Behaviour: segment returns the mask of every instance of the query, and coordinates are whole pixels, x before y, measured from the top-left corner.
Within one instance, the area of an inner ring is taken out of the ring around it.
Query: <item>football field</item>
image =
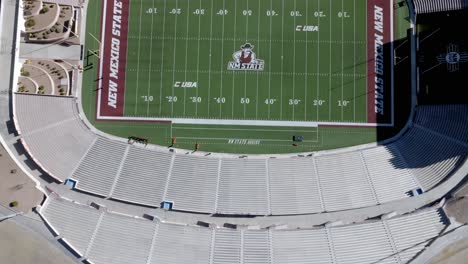
[[[96,120],[131,122],[135,121],[156,122],[170,124],[169,128],[156,128],[166,142],[174,136],[188,144],[201,141],[212,144],[251,144],[276,146],[290,142],[293,135],[304,135],[303,143],[311,147],[322,143],[319,126],[373,127],[378,126],[391,126],[393,121],[393,70],[392,65],[393,11],[391,2],[383,0],[128,0],[103,0],[94,2],[88,10],[85,66],[95,64]],[[137,124],[121,128],[124,134],[134,130],[146,135],[150,131],[139,130]]]
[[[119,87],[120,113],[124,117],[180,119],[211,119],[236,120],[314,121],[354,123],[367,123],[368,109],[367,65],[367,2],[362,0],[290,0],[286,1],[272,0],[134,0],[128,2],[128,8],[122,11],[121,21],[116,22],[115,14],[119,14],[117,2],[105,1],[104,11],[111,6],[111,12],[104,12],[104,19],[113,23],[104,24],[103,33],[119,30],[121,38],[118,52],[126,51],[123,65],[119,65],[120,81],[125,80]],[[111,59],[114,46],[111,41]]]

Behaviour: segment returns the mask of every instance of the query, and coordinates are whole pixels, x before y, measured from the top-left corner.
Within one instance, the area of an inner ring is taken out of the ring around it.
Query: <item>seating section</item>
[[[322,229],[287,230],[272,231],[272,246],[273,250],[272,259],[274,264],[281,264],[285,263],[292,264],[315,263],[333,263],[333,256],[328,238],[326,229],[322,228]]]
[[[63,238],[82,256],[84,255],[90,242],[102,213],[88,206],[75,204],[70,201],[55,198],[50,200],[50,197],[44,205],[45,210],[41,210],[43,216],[48,222],[59,234],[56,234]]]
[[[456,169],[460,162],[464,161],[468,151],[468,148],[447,139],[432,132],[416,127],[414,127],[403,136],[395,145],[399,148],[402,155],[406,162],[407,166],[416,177],[424,190],[429,190],[435,186],[448,176]]]
[[[384,203],[405,198],[409,196],[408,191],[417,188],[419,186],[414,177],[408,169],[406,165],[399,155],[399,150],[392,145],[390,145],[363,150],[362,155],[373,186],[379,203]]]
[[[442,226],[448,222],[442,210],[430,210],[428,211],[424,211],[406,216],[387,220],[388,229],[391,234],[396,249],[399,253],[399,257],[402,263],[408,263],[416,254],[422,250],[434,239],[440,234]]]
[[[121,143],[117,143],[102,137],[98,137],[98,138],[91,148],[82,160],[74,173],[73,173],[72,178],[78,181],[77,188],[89,192],[104,196],[108,196],[110,193],[116,177],[120,169],[120,167],[123,157],[128,145]]]
[[[468,105],[430,105],[426,106],[418,106],[419,111],[416,112],[416,123],[419,125],[462,142],[468,145],[468,133],[466,133],[468,126]]]
[[[213,249],[213,263],[226,264],[241,264],[241,256],[242,242],[241,231],[238,230],[220,229],[215,231],[215,235]]]
[[[259,230],[257,231],[245,231],[243,235],[243,263],[248,264],[267,264],[271,263],[271,258],[269,232],[265,232],[264,230]]]
[[[411,190],[418,188],[428,191],[451,175],[465,159],[468,153],[466,142],[468,125],[465,114],[468,107],[459,105],[417,107],[415,123],[404,135],[394,142],[383,146],[313,153],[306,157],[280,156],[276,157],[254,156],[238,158],[228,155],[203,156],[198,153],[192,154],[165,151],[129,145],[121,141],[96,135],[81,122],[74,98],[59,97],[18,94],[14,96],[16,124],[21,132],[22,141],[31,155],[45,170],[58,179],[63,180],[71,177],[78,180],[77,188],[87,192],[124,201],[158,207],[162,201],[173,201],[173,209],[192,212],[243,215],[279,215],[320,213],[366,207],[403,199],[411,195]]]
[[[216,200],[216,191],[218,182],[219,168],[219,159],[189,156],[176,155],[172,167],[172,171],[170,176],[169,183],[165,200],[174,201],[174,209],[190,211],[194,210],[202,212],[214,212]]]
[[[319,177],[322,194],[326,211],[333,211],[370,206],[378,203],[375,196],[365,168],[363,162],[360,152],[350,152],[346,153],[320,156],[316,158],[316,164]]]
[[[122,216],[117,214],[110,214],[108,213],[103,216],[98,229],[87,256],[93,263],[119,263],[123,264],[130,263],[145,263],[149,254],[155,228],[156,228],[156,223],[126,216]]]
[[[330,236],[332,241],[335,254],[335,259],[337,263],[352,263],[356,264],[369,263],[376,263],[376,259],[380,263],[398,263],[391,244],[389,235],[387,233],[383,221],[376,221],[378,222],[351,225],[342,227],[330,228]]]
[[[48,96],[37,96],[25,94],[15,94],[16,100],[15,117],[19,123],[17,126],[22,134],[27,134],[39,129],[53,125],[61,122],[75,118],[73,110],[76,106],[76,99],[69,97],[64,98]]]
[[[113,212],[102,212],[91,207],[78,204],[51,196],[40,210],[43,216],[71,246],[79,250],[85,258],[96,264],[131,263],[154,263],[175,264],[196,263],[233,264],[237,263],[254,264],[267,264],[332,263],[357,264],[378,263],[406,263],[423,249],[444,230],[449,222],[442,210],[428,209],[414,213],[393,218],[348,225],[311,229],[261,229],[257,230],[241,229],[213,228],[166,223],[162,223],[157,220],[152,221],[142,218],[117,214]]]
[[[96,137],[79,119],[75,112],[76,106],[74,98],[62,98],[47,96],[40,96],[20,94],[16,94],[15,120],[22,136],[22,141],[26,148],[40,166],[57,179],[64,180],[70,176],[72,169],[76,167]]]
[[[268,191],[268,183],[266,171],[266,159],[224,159],[221,164],[221,169],[220,182],[218,196],[218,206],[215,212],[226,214],[251,214],[264,215],[269,214]]]
[[[130,147],[117,182],[114,190],[111,196],[117,199],[128,201],[135,203],[153,206],[159,206],[160,202],[162,201],[166,184],[166,181],[169,171],[172,155],[164,153],[160,153],[137,147]]]
[[[271,201],[271,212],[273,215],[286,214],[298,214],[305,212],[317,213],[323,211],[321,200],[321,193],[318,178],[315,172],[314,158],[285,158],[281,159],[268,159],[268,167]]]
[[[457,10],[465,9],[468,8],[468,1],[466,0],[413,0],[414,5],[416,14],[430,13],[450,11]]]
[[[157,231],[155,244],[152,251],[151,264],[169,263],[178,264],[184,264],[188,263],[199,264],[203,264],[210,263],[210,252],[212,236],[212,230],[208,228],[193,227],[189,226],[170,224],[160,224]],[[128,262],[132,264],[136,262]]]

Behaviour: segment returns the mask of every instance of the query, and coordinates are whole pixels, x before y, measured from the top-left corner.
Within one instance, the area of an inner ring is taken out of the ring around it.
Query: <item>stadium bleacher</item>
[[[464,9],[468,8],[468,0],[413,0],[416,15],[417,14],[429,13],[440,12],[458,10]]]
[[[432,208],[401,216],[355,224],[308,229],[265,229],[251,230],[247,228],[235,229],[216,227],[204,227],[161,222],[159,219],[149,220],[144,218],[100,210],[90,206],[76,203],[62,197],[50,196],[40,209],[40,213],[53,229],[57,230],[59,236],[63,239],[84,258],[96,264],[105,263],[163,263],[167,264],[180,263],[210,263],[219,264],[252,263],[265,264],[276,263],[287,264],[305,263],[405,263],[417,254],[444,230],[448,221],[442,210]]]
[[[202,213],[257,215],[277,215],[317,213],[352,209],[376,205],[409,197],[411,190],[418,188],[428,191],[451,175],[466,157],[468,150],[466,132],[468,124],[463,114],[456,115],[457,111],[466,112],[466,106],[430,106],[417,108],[415,122],[411,128],[395,142],[380,146],[315,153],[310,157],[300,157],[289,155],[279,155],[276,159],[264,156],[240,158],[228,155],[207,157],[195,154],[174,153],[130,144],[99,134],[95,134],[84,125],[76,109],[75,98],[15,94],[15,121],[22,139],[31,156],[48,172],[61,181],[71,178],[78,181],[77,188],[87,192],[124,201],[158,207],[164,201],[172,201],[174,209]],[[446,126],[437,123],[452,123]]]

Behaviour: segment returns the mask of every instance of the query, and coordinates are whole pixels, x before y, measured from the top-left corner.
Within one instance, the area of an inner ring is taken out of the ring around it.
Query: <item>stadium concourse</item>
[[[445,200],[457,186],[465,180],[468,172],[468,104],[417,105],[413,99],[411,118],[399,134],[385,141],[339,149],[295,154],[239,155],[190,151],[153,145],[129,144],[127,140],[99,131],[85,117],[81,102],[83,61],[68,60],[53,53],[56,47],[28,43],[35,50],[51,49],[49,56],[33,63],[41,74],[24,75],[24,66],[31,58],[2,48],[1,57],[6,63],[1,66],[0,77],[4,81],[0,90],[0,138],[7,151],[46,197],[32,214],[41,219],[53,237],[74,254],[79,263],[180,263],[221,264],[248,263],[267,264],[324,263],[408,263],[416,260],[426,248],[448,234],[457,231],[461,224],[449,216],[444,208]],[[22,25],[18,22],[22,6],[14,1],[1,1],[2,45],[21,48],[25,45],[19,39]],[[74,5],[75,19],[85,15],[87,2],[60,0],[60,5]],[[38,89],[20,92],[19,75],[24,82]],[[47,80],[50,85],[46,96],[38,83]],[[74,33],[83,45],[85,31]],[[52,65],[68,65],[55,68],[40,68],[48,63]],[[66,78],[57,78],[61,70]],[[417,89],[413,81],[413,95]],[[67,89],[59,92],[63,84]]]

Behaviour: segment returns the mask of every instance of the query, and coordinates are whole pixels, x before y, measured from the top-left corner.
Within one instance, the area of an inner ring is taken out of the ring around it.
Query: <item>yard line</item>
[[[219,98],[222,98],[223,96],[223,80],[224,72],[223,74],[224,66],[224,57],[223,59],[224,53],[224,44],[225,28],[224,30],[225,24],[225,15],[223,15],[222,18],[222,32],[221,49],[222,53],[221,51],[222,57],[221,55],[220,72],[220,94]],[[222,106],[223,104],[220,100],[219,103],[219,116],[221,119],[222,115]],[[223,0],[223,10],[225,10],[225,0]],[[211,98],[208,98],[208,100],[211,100]]]
[[[269,48],[269,74],[268,95],[269,100],[271,97],[271,71],[272,51],[271,53],[272,45],[272,17],[270,14],[270,29],[269,33],[270,37]],[[270,117],[270,104],[268,104],[268,120]],[[273,5],[272,7],[273,0],[270,0],[270,10],[273,10]]]
[[[139,71],[140,62],[139,64],[140,58],[140,48],[141,40],[139,37],[138,42],[138,49],[137,68],[137,76],[135,98],[135,108],[134,115],[136,115],[138,107],[138,97],[139,79]],[[140,9],[140,16],[139,31],[139,35],[141,38],[141,34],[142,14],[143,0],[141,0]]]
[[[304,75],[305,81],[305,101],[304,116],[304,120],[307,120],[307,97],[308,79],[308,74],[307,76],[308,68],[308,44],[307,42],[308,38],[308,34],[306,34],[306,43],[305,56],[306,60],[305,61],[305,72],[306,74]],[[306,25],[310,25],[308,23],[308,1],[306,0]]]
[[[198,44],[197,51],[197,66],[196,75],[197,83],[199,83],[199,74],[200,56],[200,36],[201,30],[200,32],[201,24],[201,15],[199,15],[198,28],[198,35],[197,46]],[[198,114],[198,103],[195,103],[195,115],[197,118]],[[198,98],[199,93],[199,89],[197,84],[196,91],[196,97]],[[202,0],[200,0],[199,4],[199,8],[201,11],[202,7]],[[208,98],[208,100],[209,102],[210,98]],[[187,70],[186,71],[187,73]]]
[[[232,71],[233,78],[232,81],[232,95],[231,99],[232,105],[232,112],[231,114],[233,119],[234,117],[234,104],[235,86],[235,71]],[[237,23],[237,1],[235,1],[234,4],[235,4],[234,19],[234,36],[233,40],[234,48],[236,45],[236,41]]]
[[[176,62],[175,64],[176,58],[176,43],[177,25],[177,19],[178,15],[176,14],[174,14],[175,18],[174,29],[174,40],[173,44],[174,48],[173,57],[173,76],[171,85],[172,89],[172,95],[171,93],[172,98],[174,97],[174,93],[175,73],[175,68]],[[175,115],[174,114],[173,112],[174,108],[174,102],[172,99],[171,106],[171,116]],[[175,8],[177,11],[178,7],[178,0],[176,0],[176,6]]]
[[[159,107],[159,115],[163,114],[162,113],[162,97],[163,97],[162,93],[163,89],[163,85],[164,61],[164,55],[165,41],[163,40],[162,42],[161,57],[161,66],[160,70],[161,70],[160,80],[160,84]],[[163,39],[164,39],[165,35],[165,31],[166,13],[166,1],[168,0],[164,0],[164,7],[163,14],[164,12],[163,19],[163,28],[162,26],[163,32]]]
[[[212,39],[213,21],[213,0],[211,0],[210,25],[210,36],[209,43],[210,41],[209,48],[209,71],[211,72],[212,60]],[[208,89],[208,96],[207,98],[211,98],[211,73],[210,74],[209,72]],[[207,103],[208,111],[208,116],[210,116],[210,99],[208,99]]]
[[[341,80],[341,103],[342,101],[341,110],[341,119],[343,122],[344,112],[343,98],[344,88],[344,75],[343,77],[344,69],[344,42],[343,44],[344,38],[344,14],[341,18],[341,39],[342,43],[341,48],[341,73],[342,71]],[[343,0],[341,0],[341,12],[343,12]]]
[[[258,71],[256,72],[257,78],[256,97],[256,120],[258,117],[258,104],[259,100],[258,96],[259,84],[259,73]],[[260,38],[260,30],[261,14],[261,10],[260,12],[261,7],[260,2],[262,1],[258,1],[258,13],[259,11],[258,18],[258,23],[257,32],[258,30],[257,40],[261,39]],[[257,45],[259,45],[258,43]]]
[[[282,42],[281,65],[281,76],[280,95],[281,100],[280,107],[280,119],[282,119],[283,111],[282,112],[283,104],[283,77],[284,59],[284,19],[285,15],[284,8],[284,1],[286,0],[282,0]]]
[[[247,82],[247,71],[245,71],[244,74],[244,99],[245,101],[247,99],[245,99],[247,96],[246,92]],[[245,42],[248,42],[248,31],[249,17],[247,14],[246,19],[246,27]],[[246,117],[246,102],[244,101],[243,107],[243,112],[244,120]],[[249,0],[247,0],[246,5],[247,5],[246,10],[249,10]]]
[[[317,72],[320,72],[320,31],[317,32],[318,39],[317,50]],[[320,84],[320,76],[317,76],[317,83],[316,92],[317,90],[316,100],[319,100],[320,96],[320,88],[319,90]],[[316,108],[316,119],[318,122],[319,118],[319,106],[317,103]],[[320,27],[320,16],[318,16],[317,23],[319,29]],[[320,10],[320,1],[322,0],[318,0],[318,6],[317,10]]]
[[[188,44],[189,26],[190,8],[190,1],[187,1],[188,6],[187,7],[187,21],[186,25],[187,29],[186,32],[186,39],[185,58],[185,68],[184,81],[187,81],[187,71],[188,53]],[[184,98],[183,109],[184,117],[186,114],[186,93],[187,89],[186,88],[182,88],[184,89]]]
[[[332,1],[329,1],[330,15],[329,13],[330,21],[330,26],[329,30],[330,34],[330,43],[329,48],[330,52],[329,57],[329,74],[330,72],[329,79],[329,92],[328,90],[329,96],[329,101],[328,99],[329,105],[329,120],[331,120],[332,103],[331,101],[332,83],[331,79],[332,69],[332,58],[331,60],[332,54],[331,44],[332,36],[332,20],[333,22],[332,13]]]
[[[353,80],[353,120],[355,123],[356,119],[356,78],[354,75]],[[356,6],[356,0],[353,0],[353,28],[354,26],[353,41],[357,40],[356,39],[356,9],[355,4]],[[353,74],[356,74],[356,45],[354,42],[353,51],[353,57],[354,61],[353,66]]]
[[[153,26],[154,16],[152,13],[151,18],[151,35],[150,33],[151,38],[150,42],[149,61],[149,69],[151,69],[152,63],[152,52],[153,36],[152,38]],[[151,82],[151,73],[149,70],[148,75],[148,83],[147,94],[148,98],[150,96]],[[147,111],[146,115],[149,116],[149,111],[150,101],[147,97]],[[152,2],[152,6],[154,6],[154,0]]]
[[[296,64],[295,60],[296,52],[296,30],[294,30],[293,37],[294,41],[293,46],[293,71],[295,74],[296,70]],[[294,101],[295,99],[295,75],[293,75],[292,80],[293,80],[292,91],[292,97]],[[294,122],[295,118],[295,105],[293,102],[292,107],[292,119]],[[296,0],[294,0],[294,12],[298,11],[297,10],[296,4]],[[296,25],[296,15],[294,15],[294,25]]]

